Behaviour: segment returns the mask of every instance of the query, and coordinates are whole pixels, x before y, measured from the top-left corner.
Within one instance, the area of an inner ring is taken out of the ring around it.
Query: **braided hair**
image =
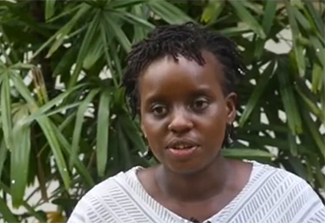
[[[202,50],[206,50],[214,55],[224,67],[225,82],[221,89],[225,95],[235,91],[236,80],[245,74],[246,70],[236,44],[229,39],[215,32],[211,32],[205,28],[190,22],[179,25],[169,25],[159,26],[149,33],[147,37],[133,46],[127,57],[127,63],[121,86],[125,87],[126,98],[130,106],[133,116],[139,114],[139,106],[140,102],[138,88],[139,82],[139,78],[146,68],[153,62],[166,56],[171,56],[177,63],[179,55],[185,58],[196,62],[202,66],[206,63],[202,55]],[[223,146],[228,147],[227,139],[231,133],[231,125],[227,129]]]

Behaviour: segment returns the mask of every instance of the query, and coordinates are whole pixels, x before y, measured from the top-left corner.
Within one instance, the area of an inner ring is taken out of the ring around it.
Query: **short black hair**
[[[133,45],[127,57],[127,63],[121,86],[125,87],[125,95],[134,116],[139,113],[139,106],[140,102],[138,88],[139,78],[144,70],[153,62],[165,56],[172,56],[176,62],[179,56],[182,56],[189,60],[193,60],[203,66],[205,62],[201,52],[205,50],[213,54],[224,67],[225,82],[223,88],[224,95],[235,91],[236,80],[245,74],[246,70],[239,51],[236,44],[226,37],[216,32],[211,31],[206,28],[191,22],[186,23],[178,25],[169,25],[159,26],[149,33],[147,37],[141,41]]]

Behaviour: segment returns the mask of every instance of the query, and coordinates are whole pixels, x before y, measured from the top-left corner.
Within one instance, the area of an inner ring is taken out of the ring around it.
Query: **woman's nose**
[[[183,109],[178,109],[178,110],[173,113],[175,114],[172,114],[172,118],[168,126],[169,131],[171,131],[175,133],[183,133],[188,131],[192,129],[193,127],[193,122],[191,121],[186,113],[186,111],[181,110]]]

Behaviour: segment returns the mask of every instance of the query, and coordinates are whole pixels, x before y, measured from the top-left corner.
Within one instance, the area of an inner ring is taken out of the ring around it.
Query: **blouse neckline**
[[[147,192],[138,178],[137,173],[140,170],[144,168],[140,166],[136,166],[130,171],[132,180],[135,184],[135,187],[140,188],[136,192],[141,199],[144,203],[148,204],[149,208],[155,213],[157,213],[161,217],[165,219],[160,219],[166,222],[171,222],[173,221],[178,222],[191,223],[192,221],[183,218],[162,205],[157,201]],[[224,222],[224,220],[238,204],[247,193],[254,183],[256,177],[258,162],[245,160],[247,162],[252,163],[252,168],[250,176],[248,181],[238,194],[223,208],[217,213],[202,222]]]

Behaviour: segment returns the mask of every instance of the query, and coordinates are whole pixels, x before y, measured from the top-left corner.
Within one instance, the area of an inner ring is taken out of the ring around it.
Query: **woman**
[[[130,222],[145,223],[149,222],[166,223],[190,222],[219,223],[233,222],[246,223],[273,223],[277,222],[288,223],[325,223],[325,207],[309,185],[302,179],[286,171],[256,162],[232,160],[222,157],[220,151],[230,140],[230,130],[236,115],[236,96],[234,89],[235,80],[245,73],[245,69],[235,45],[228,39],[218,34],[210,32],[191,23],[180,25],[170,25],[157,28],[144,40],[134,45],[127,59],[127,64],[124,80],[127,98],[134,113],[139,115],[141,122],[141,128],[147,140],[151,152],[161,164],[150,168],[135,167],[126,172],[122,172],[106,180],[93,188],[80,200],[68,222],[69,223],[121,223]]]

